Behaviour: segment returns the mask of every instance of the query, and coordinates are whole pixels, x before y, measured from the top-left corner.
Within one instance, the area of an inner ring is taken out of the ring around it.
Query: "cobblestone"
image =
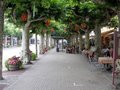
[[[21,75],[20,76],[13,84],[3,90],[114,90],[111,85],[111,79],[108,77],[107,77],[105,73],[100,71],[93,65],[89,63],[88,62],[82,55],[76,54],[67,54],[63,52],[60,52],[56,53],[54,48],[54,50],[53,50],[49,52],[29,69]]]

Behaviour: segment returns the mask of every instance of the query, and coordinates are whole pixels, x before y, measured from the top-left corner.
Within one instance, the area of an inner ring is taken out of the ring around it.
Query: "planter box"
[[[9,65],[9,71],[14,71],[19,70],[19,66],[17,65]]]

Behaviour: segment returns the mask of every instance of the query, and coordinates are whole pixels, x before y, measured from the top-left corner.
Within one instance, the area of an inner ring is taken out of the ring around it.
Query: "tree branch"
[[[41,21],[45,19],[45,17],[42,18],[34,19],[30,21],[31,23],[34,22]]]
[[[28,8],[27,10],[28,16],[27,20],[29,21],[31,18],[32,17],[31,12]]]
[[[88,25],[86,29],[82,29],[79,25],[77,25],[79,29],[85,32],[86,31],[88,31],[89,27]]]
[[[85,18],[79,15],[77,15],[73,10],[73,15],[75,15],[75,16],[83,19]]]

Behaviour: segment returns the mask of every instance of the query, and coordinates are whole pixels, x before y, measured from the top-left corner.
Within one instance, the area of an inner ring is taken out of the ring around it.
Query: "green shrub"
[[[36,54],[32,52],[31,60],[34,61],[36,60],[37,55]]]

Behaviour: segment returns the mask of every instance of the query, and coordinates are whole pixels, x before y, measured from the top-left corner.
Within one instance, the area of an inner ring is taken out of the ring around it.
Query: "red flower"
[[[41,31],[44,33],[45,33],[48,31],[46,30]]]
[[[48,26],[50,25],[50,19],[49,19],[45,21],[45,25]]]
[[[8,64],[12,65],[16,65],[20,63],[21,62],[19,58],[21,57],[12,56],[14,57],[8,59]]]
[[[21,18],[22,21],[27,21],[28,16],[27,13],[22,13]]]
[[[54,32],[54,31],[53,27],[50,31],[53,32]]]

